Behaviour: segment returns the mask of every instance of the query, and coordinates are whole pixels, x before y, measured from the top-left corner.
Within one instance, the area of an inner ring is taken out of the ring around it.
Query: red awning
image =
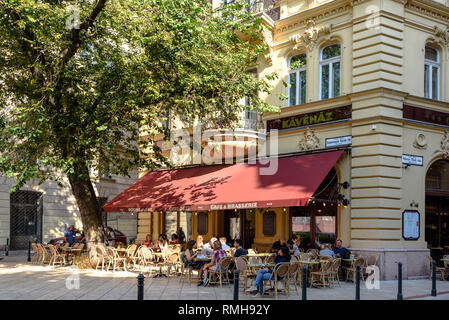
[[[243,163],[231,165],[215,165],[203,166],[181,169],[149,172],[112,200],[103,206],[104,211],[110,212],[129,211],[212,210],[274,207],[301,206],[306,205],[312,195],[343,152],[343,150],[288,157],[278,158],[278,169],[274,175],[259,175],[259,169],[269,165]]]

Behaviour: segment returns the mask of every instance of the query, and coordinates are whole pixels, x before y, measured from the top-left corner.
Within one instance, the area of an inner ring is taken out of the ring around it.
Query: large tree
[[[167,133],[161,125],[164,116],[215,120],[219,116],[230,124],[243,112],[239,100],[245,96],[251,99],[252,107],[264,112],[277,110],[259,98],[258,92],[270,92],[269,79],[254,79],[248,72],[268,50],[260,36],[262,28],[261,19],[251,19],[239,5],[227,6],[214,11],[207,0],[1,0],[0,8],[0,171],[16,179],[11,191],[15,191],[33,178],[41,182],[57,178],[56,171],[66,175],[79,208],[84,230],[89,243],[103,241],[102,219],[98,216],[98,204],[89,172],[90,168],[103,173],[127,175],[133,170],[144,168],[154,169],[166,161],[151,139],[139,140],[139,130],[146,127],[151,137],[159,133]]]

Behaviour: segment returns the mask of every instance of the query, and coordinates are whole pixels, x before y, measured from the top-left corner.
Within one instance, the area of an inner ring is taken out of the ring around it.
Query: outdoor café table
[[[152,255],[156,258],[155,260],[160,263],[162,263],[161,258],[165,257],[164,256],[162,252],[153,252]],[[153,278],[162,277],[167,277],[167,275],[162,273],[162,265],[160,265],[159,271],[160,272],[153,276]]]
[[[272,253],[257,253],[253,254],[247,254],[246,257],[251,258],[249,257],[254,257],[261,258],[263,261],[265,263],[267,259],[271,254]]]

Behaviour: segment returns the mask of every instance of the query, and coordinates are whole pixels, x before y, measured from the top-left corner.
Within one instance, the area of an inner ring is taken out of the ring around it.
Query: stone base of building
[[[397,279],[398,269],[398,262],[402,262],[402,270],[403,280],[409,280],[429,277],[430,271],[430,265],[428,257],[430,254],[430,249],[393,249],[383,248],[379,249],[369,248],[348,248],[352,252],[356,252],[362,255],[378,255],[378,266],[380,270],[380,280],[393,280]]]

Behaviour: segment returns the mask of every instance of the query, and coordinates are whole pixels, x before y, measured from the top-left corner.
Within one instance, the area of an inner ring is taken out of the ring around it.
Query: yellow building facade
[[[273,84],[274,92],[264,99],[281,108],[281,114],[262,114],[268,143],[271,139],[270,130],[277,129],[279,155],[321,152],[337,147],[347,150],[333,166],[338,186],[348,181],[348,188],[339,188],[339,193],[349,202],[329,201],[335,208],[329,211],[334,225],[333,239],[340,238],[351,251],[377,255],[382,279],[395,279],[398,261],[403,262],[403,275],[406,280],[429,275],[429,254],[436,259],[447,253],[449,242],[447,219],[449,198],[449,46],[449,7],[447,1],[355,0],[320,1],[316,0],[282,0],[278,1],[255,1],[259,6],[255,13],[264,18],[264,35],[270,48],[267,58],[261,60],[256,72],[260,77],[276,72],[279,77]],[[289,239],[293,235],[292,216],[302,217],[297,208],[272,208],[274,215],[272,232],[264,231],[264,208],[227,210],[228,212],[211,210],[198,228],[200,212],[179,213],[176,225],[189,230],[188,236],[195,239],[200,233],[206,242],[211,236],[229,236],[229,223],[234,218],[240,219],[239,231],[251,233],[251,246],[266,251],[276,239]],[[165,213],[141,213],[139,217],[138,238],[143,239],[148,233],[155,239],[159,233],[166,231]],[[279,92],[288,95],[288,101],[279,101]],[[288,88],[283,85],[283,81],[291,84]],[[318,214],[318,205],[314,210],[314,216]],[[346,110],[344,116],[337,114]]]

